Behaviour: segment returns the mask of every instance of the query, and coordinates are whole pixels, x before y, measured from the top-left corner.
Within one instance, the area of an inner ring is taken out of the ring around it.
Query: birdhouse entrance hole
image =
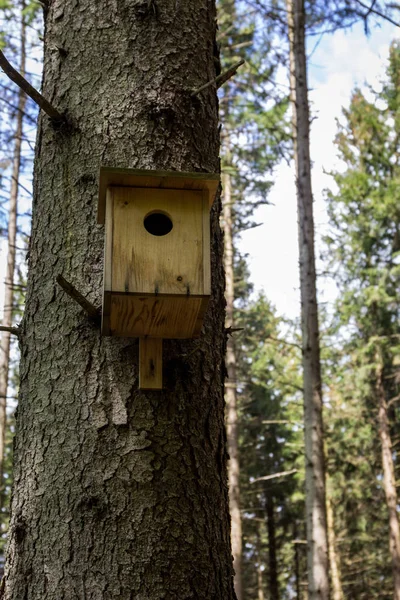
[[[146,216],[144,220],[144,226],[147,232],[155,236],[164,236],[168,234],[172,230],[173,226],[172,220],[166,213],[159,211],[153,211]]]

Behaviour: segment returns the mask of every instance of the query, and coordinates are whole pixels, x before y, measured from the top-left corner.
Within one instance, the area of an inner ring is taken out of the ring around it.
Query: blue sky
[[[367,81],[377,88],[384,75],[389,46],[392,40],[400,36],[400,29],[384,22],[380,28],[374,28],[367,39],[361,24],[345,32],[340,30],[334,34],[324,36],[316,47],[317,37],[310,38],[307,51],[312,54],[309,65],[309,79],[311,110],[313,118],[311,137],[311,155],[313,162],[313,186],[317,249],[317,257],[321,250],[321,236],[326,232],[327,218],[323,196],[323,189],[332,186],[331,178],[322,172],[339,166],[333,141],[336,133],[336,119],[341,116],[342,107],[348,105],[352,90],[357,86],[363,87]],[[281,165],[276,172],[275,184],[270,196],[271,205],[260,207],[256,214],[256,222],[263,222],[262,226],[244,233],[240,246],[242,251],[248,253],[251,278],[257,292],[262,290],[275,305],[279,313],[294,319],[299,316],[300,308],[298,273],[297,227],[296,201],[293,166]],[[319,302],[331,304],[335,297],[335,285],[321,278],[318,283]],[[286,73],[282,82],[285,83]]]

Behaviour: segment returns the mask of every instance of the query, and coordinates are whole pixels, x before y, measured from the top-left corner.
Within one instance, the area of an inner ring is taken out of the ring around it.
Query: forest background
[[[301,389],[298,313],[298,260],[294,176],[290,158],[289,112],[281,109],[288,105],[287,59],[274,65],[277,37],[265,40],[261,15],[255,11],[245,12],[244,3],[220,2],[221,36],[231,27],[228,44],[221,39],[222,64],[228,66],[233,57],[244,57],[248,64],[221,92],[223,172],[231,173],[238,196],[233,231],[235,255],[235,324],[244,330],[234,335],[238,369],[237,379],[241,504],[243,531],[243,598],[272,599],[306,598],[306,577]],[[326,406],[325,416],[328,452],[330,536],[336,580],[333,584],[335,599],[392,598],[393,581],[390,565],[387,518],[379,464],[379,446],[374,429],[375,421],[374,406],[361,404],[369,396],[365,362],[353,382],[346,379],[355,348],[345,350],[335,322],[337,287],[343,282],[332,274],[325,237],[339,225],[328,214],[327,187],[335,194],[340,188],[324,170],[346,170],[348,163],[337,161],[336,118],[345,123],[340,110],[349,106],[355,86],[360,86],[368,102],[375,99],[372,91],[364,86],[364,79],[378,92],[385,77],[390,45],[398,30],[385,22],[366,36],[361,22],[348,30],[308,38],[310,96],[312,120],[312,154],[318,254],[318,284],[321,313]],[[24,130],[19,200],[18,270],[14,286],[14,324],[20,320],[26,271],[25,260],[29,235],[30,177],[34,147],[36,107],[28,100]],[[2,150],[2,208],[4,235],[6,230],[9,191],[11,186],[10,159],[13,150],[17,92],[3,76],[1,118]],[[28,24],[27,40],[31,46],[26,77],[40,87],[40,16],[34,3],[26,6],[23,13]],[[19,56],[19,4],[4,10],[4,49],[17,67]],[[10,433],[17,386],[16,370],[7,394]],[[260,102],[248,90],[257,69],[256,83],[265,98]],[[224,113],[231,90],[238,99],[232,115]],[[224,134],[227,129],[234,141],[228,161]],[[392,410],[393,445],[398,444],[397,417]],[[6,537],[7,500],[3,500],[3,541]],[[10,488],[10,468],[5,469],[7,496]],[[262,53],[267,47],[272,64],[265,64]],[[12,366],[19,360],[14,345]],[[264,123],[260,116],[263,110],[270,115]],[[256,186],[248,174],[254,171]],[[248,106],[243,112],[240,107],[242,101]],[[2,258],[8,252],[3,243]]]

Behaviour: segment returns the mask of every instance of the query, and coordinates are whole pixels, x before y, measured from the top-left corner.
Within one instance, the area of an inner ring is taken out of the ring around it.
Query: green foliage
[[[222,127],[222,170],[230,174],[232,178],[234,194],[234,221],[235,233],[255,225],[252,219],[252,215],[257,206],[267,202],[268,193],[273,184],[273,170],[281,158],[290,156],[291,142],[290,129],[287,117],[288,97],[278,93],[275,84],[276,73],[279,66],[272,48],[272,39],[269,35],[267,28],[262,27],[259,16],[256,11],[247,11],[242,3],[232,0],[220,0],[218,4],[220,49],[221,53],[221,69],[225,70],[242,58],[246,61],[233,78],[220,89],[220,106]]]
[[[290,590],[295,584],[295,552],[298,551],[303,574],[305,567],[305,557],[304,546],[294,545],[293,540],[304,534],[304,496],[302,491],[304,481],[302,383],[300,363],[301,355],[294,324],[286,323],[278,315],[266,297],[262,295],[238,311],[237,323],[245,328],[238,340],[240,410],[241,483],[245,548],[244,563],[244,581],[248,599],[254,597],[257,584],[256,565],[262,564],[265,590],[269,589],[270,569],[268,554],[272,543],[276,549],[277,567],[281,599],[291,599]],[[273,502],[274,512],[275,541],[268,538],[267,499]],[[263,481],[257,479],[282,474]]]
[[[333,501],[339,536],[344,589],[347,598],[368,599],[393,597],[388,538],[388,517],[382,481],[382,470],[377,422],[376,373],[378,365],[383,367],[385,393],[389,408],[392,440],[397,443],[399,414],[395,398],[399,395],[400,372],[397,358],[400,350],[400,254],[399,235],[400,213],[399,115],[400,105],[399,83],[400,47],[396,42],[391,48],[386,80],[377,94],[370,89],[371,101],[359,89],[355,90],[336,139],[339,155],[346,167],[344,171],[333,173],[336,191],[327,193],[331,230],[326,238],[331,264],[339,290],[333,333],[336,346],[326,357],[326,380],[330,381],[330,416],[328,430],[328,468],[333,481]]]

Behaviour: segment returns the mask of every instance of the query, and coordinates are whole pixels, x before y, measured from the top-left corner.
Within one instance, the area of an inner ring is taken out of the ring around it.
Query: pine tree
[[[322,407],[322,388],[320,358],[320,349],[314,244],[313,200],[311,182],[310,129],[305,41],[305,22],[306,16],[304,0],[287,0],[287,7],[290,53],[290,81],[293,112],[293,129],[298,209],[299,253],[301,305],[303,370],[306,479],[306,509],[308,552],[308,584],[310,600],[328,600],[330,596],[329,583],[329,566],[326,509],[325,470]]]
[[[375,477],[382,473],[389,525],[394,594],[394,598],[400,598],[400,536],[395,479],[395,456],[392,440],[393,435],[398,435],[396,424],[398,417],[396,400],[399,394],[398,366],[397,362],[400,334],[399,324],[400,308],[398,293],[400,278],[398,237],[400,217],[398,156],[399,152],[398,134],[400,121],[399,84],[400,48],[395,42],[391,48],[387,79],[380,92],[375,94],[375,100],[370,102],[359,89],[354,92],[349,109],[344,111],[345,120],[336,139],[339,153],[346,166],[345,171],[333,174],[338,191],[328,196],[332,234],[327,240],[330,252],[337,264],[336,277],[340,292],[337,308],[339,313],[338,326],[345,329],[345,350],[352,360],[347,362],[355,372],[352,392],[361,404],[366,428],[376,419],[381,449],[381,466]],[[382,486],[377,482],[374,486],[377,493]],[[377,466],[376,454],[371,463]]]
[[[33,599],[88,598],[234,598],[229,531],[223,403],[223,352],[225,341],[223,308],[222,242],[218,225],[219,201],[212,212],[213,293],[201,340],[165,343],[165,390],[161,393],[137,391],[137,341],[128,339],[102,339],[96,326],[56,287],[56,275],[61,272],[97,305],[100,301],[104,232],[96,225],[97,175],[100,163],[113,166],[215,172],[218,168],[217,101],[212,85],[198,95],[191,92],[215,77],[214,56],[215,12],[213,3],[205,0],[181,3],[147,2],[92,3],[86,0],[78,4],[52,3],[47,6],[43,93],[66,118],[54,123],[43,113],[40,118],[35,169],[35,196],[26,311],[21,329],[21,379],[15,450],[15,477],[10,544],[4,591],[4,598],[29,597]]]
[[[294,568],[298,546],[293,543],[299,532],[293,533],[295,523],[299,530],[303,528],[304,496],[300,491],[304,481],[302,426],[300,351],[296,341],[292,341],[290,331],[265,297],[262,296],[242,310],[240,321],[245,328],[240,337],[239,366],[240,394],[240,420],[242,459],[241,484],[245,500],[243,525],[245,544],[244,576],[245,588],[248,597],[253,597],[262,580],[262,590],[266,597],[280,598],[286,600],[290,598],[290,590],[295,584]],[[303,570],[306,570],[301,551],[297,556]]]
[[[226,325],[228,332],[236,326],[235,301],[240,294],[238,283],[240,279],[235,272],[237,239],[242,229],[250,226],[251,214],[261,202],[265,202],[272,181],[267,180],[277,161],[285,143],[285,125],[284,116],[287,103],[281,98],[274,100],[270,98],[273,69],[266,55],[261,59],[260,42],[256,34],[256,20],[242,11],[239,3],[234,0],[220,0],[219,5],[219,20],[222,67],[224,71],[238,63],[238,59],[247,60],[236,76],[221,90],[222,147],[223,226],[224,232],[224,262],[226,282]],[[243,599],[242,582],[242,523],[240,505],[239,430],[237,380],[237,354],[234,335],[228,335],[226,355],[227,379],[225,386],[227,435],[228,450],[230,458],[228,463],[232,546],[235,574],[235,589],[239,600]],[[267,113],[262,110],[267,100],[274,105]]]

